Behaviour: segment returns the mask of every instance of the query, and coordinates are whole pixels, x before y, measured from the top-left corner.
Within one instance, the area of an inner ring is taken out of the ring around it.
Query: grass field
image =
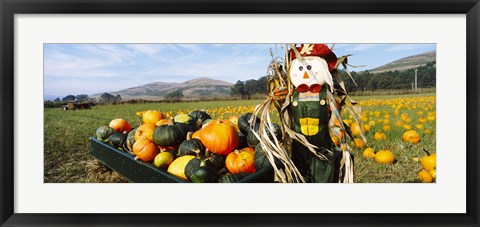
[[[44,182],[127,182],[124,178],[111,171],[99,163],[89,154],[89,137],[94,136],[97,128],[102,125],[108,125],[111,119],[120,118],[126,119],[134,127],[141,123],[141,118],[135,113],[151,109],[160,110],[168,115],[174,115],[180,112],[186,113],[195,109],[205,109],[214,118],[226,118],[232,115],[240,115],[244,113],[253,111],[253,107],[264,100],[246,100],[244,101],[230,101],[171,103],[128,104],[100,106],[94,106],[91,110],[65,111],[59,108],[45,108],[44,113],[45,152],[44,167]],[[368,146],[376,150],[389,149],[396,155],[396,163],[389,165],[376,163],[373,159],[363,158],[362,153],[365,148],[357,148],[351,143],[352,152],[355,156],[355,182],[399,182],[418,182],[417,175],[422,168],[418,159],[424,155],[422,148],[434,153],[436,145],[435,126],[435,94],[416,94],[414,95],[382,96],[370,96],[353,98],[360,102],[363,111],[362,118],[363,125],[370,125],[370,130],[366,133]],[[401,136],[409,128],[417,131],[421,138],[421,143],[413,144],[402,141]],[[375,140],[375,132],[385,133],[386,139],[382,140]],[[346,113],[342,113],[343,119],[348,121],[351,117]]]

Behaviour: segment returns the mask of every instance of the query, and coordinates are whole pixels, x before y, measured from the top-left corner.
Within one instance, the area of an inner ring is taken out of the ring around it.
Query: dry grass
[[[96,183],[125,183],[129,182],[127,179],[115,172],[110,169],[98,160],[91,160],[86,163],[85,170],[87,172],[87,176],[86,180],[87,182]]]

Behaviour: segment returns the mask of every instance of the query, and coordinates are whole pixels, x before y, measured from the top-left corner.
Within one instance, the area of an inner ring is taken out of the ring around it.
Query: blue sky
[[[285,45],[280,44],[141,44],[44,44],[44,94],[62,97],[71,94],[91,94],[114,91],[158,81],[169,82],[180,82],[201,77],[206,77],[228,81],[234,83],[238,80],[256,79],[266,74],[266,70],[271,58],[269,53],[271,48],[276,56],[283,57]],[[436,44],[336,44],[333,51],[338,55],[355,54],[348,59],[350,64],[359,66],[364,64],[364,68],[352,68],[351,71],[360,71],[377,67],[398,59],[436,49]]]

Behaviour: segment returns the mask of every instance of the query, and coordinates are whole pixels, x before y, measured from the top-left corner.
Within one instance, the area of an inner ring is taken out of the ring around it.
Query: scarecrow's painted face
[[[331,75],[326,61],[322,58],[314,56],[308,57],[303,57],[301,62],[299,59],[294,59],[291,66],[290,71],[290,76],[293,86],[297,87],[302,84],[305,84],[309,86],[313,84],[318,84],[322,86],[326,83],[330,84],[331,79]]]

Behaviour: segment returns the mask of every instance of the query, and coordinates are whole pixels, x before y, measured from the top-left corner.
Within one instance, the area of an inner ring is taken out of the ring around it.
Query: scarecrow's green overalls
[[[292,159],[302,175],[304,176],[307,182],[323,183],[328,182],[338,182],[338,171],[334,167],[334,160],[337,160],[337,152],[335,152],[334,145],[330,137],[328,124],[331,113],[329,109],[329,105],[326,94],[327,87],[324,85],[319,93],[311,93],[309,92],[301,93],[296,90],[294,91],[292,101],[290,105],[290,112],[293,119],[294,132],[303,134],[310,143],[319,147],[316,151],[326,156],[329,160],[322,160],[313,154],[305,146],[294,140],[292,144]],[[332,152],[336,154],[335,156]]]

